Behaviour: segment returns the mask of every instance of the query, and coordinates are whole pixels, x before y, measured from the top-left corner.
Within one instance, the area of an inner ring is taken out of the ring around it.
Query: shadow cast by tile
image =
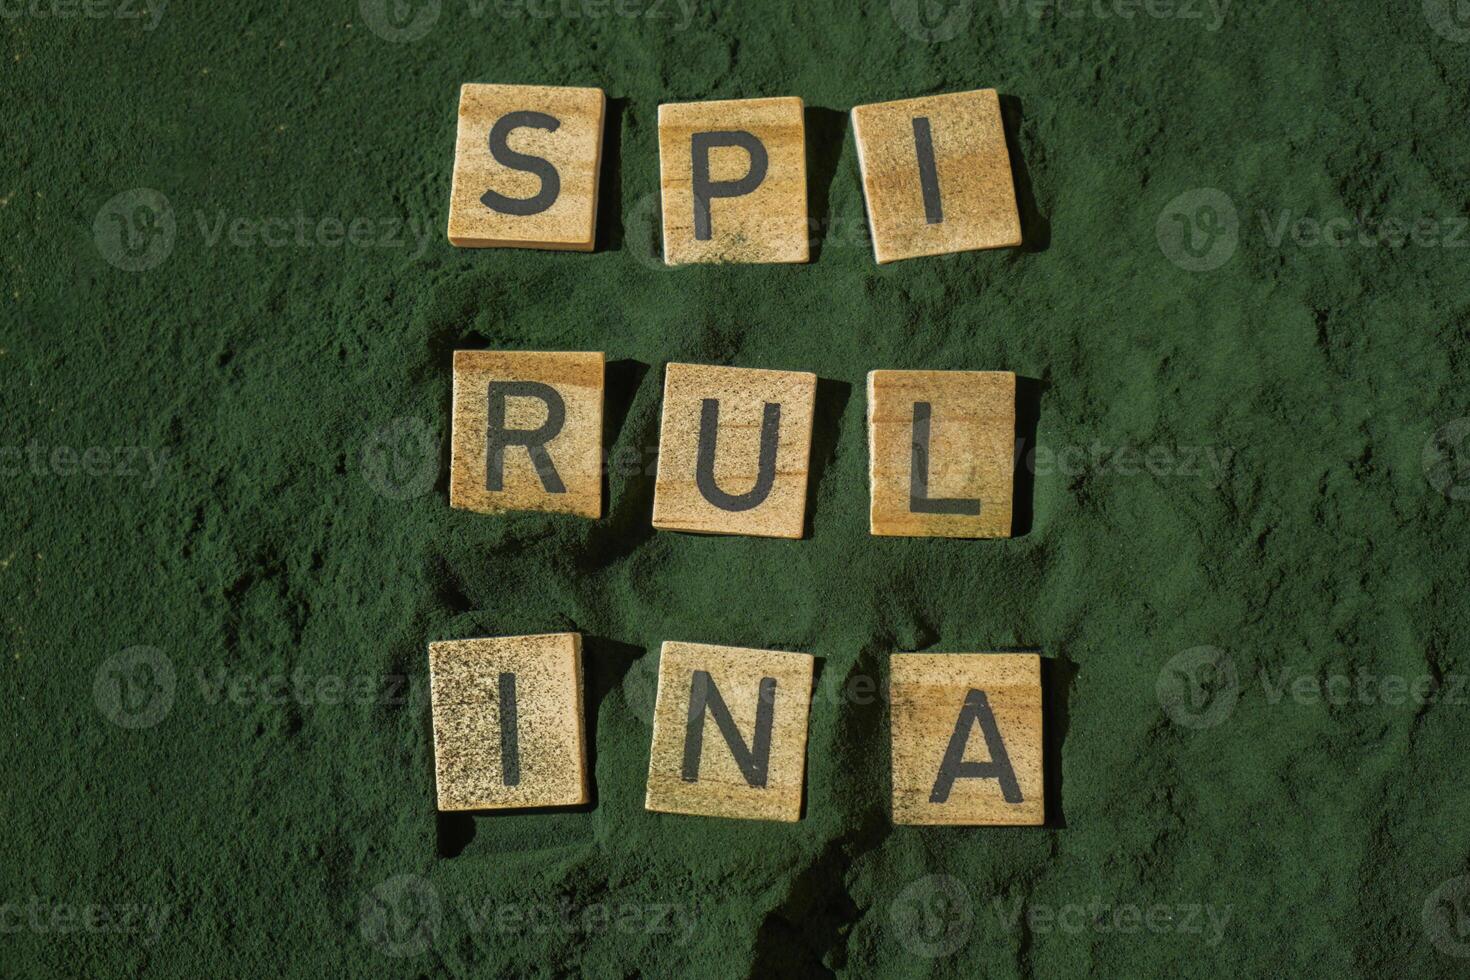
[[[1012,521],[1012,538],[1022,537],[1032,530],[1034,518],[1035,453],[1041,398],[1046,383],[1036,379],[1018,375],[1016,382],[1016,439],[1013,478]]]
[[[595,250],[599,252],[619,250],[625,237],[622,221],[623,204],[622,183],[622,140],[623,118],[628,105],[627,98],[608,98],[606,102],[603,139],[601,170],[599,177],[598,204],[595,233]]]
[[[806,503],[802,539],[809,539],[814,535],[815,515],[820,487],[828,470],[835,459],[844,415],[852,394],[851,383],[818,377],[816,384],[815,406]]]
[[[806,132],[806,150],[808,205],[808,223],[810,235],[810,262],[819,260],[830,222],[830,191],[843,150],[843,145],[848,122],[847,113],[836,110],[811,106],[804,108],[804,125]]]
[[[1020,139],[1024,118],[1022,102],[1018,97],[1010,95],[999,96],[1003,126],[1014,180],[1022,234],[1022,252],[1043,252],[1049,247],[1051,240],[1051,221],[1040,210],[1036,201],[1030,171],[1020,149]]]

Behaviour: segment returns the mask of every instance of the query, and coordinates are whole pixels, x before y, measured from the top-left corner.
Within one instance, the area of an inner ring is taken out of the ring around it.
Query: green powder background
[[[1003,3],[732,2],[571,9],[449,1],[365,3],[172,3],[156,21],[5,8],[0,139],[4,612],[0,959],[5,973],[195,975],[1079,975],[1461,975],[1470,961],[1467,616],[1467,387],[1470,31],[1450,3],[1232,4],[1218,23],[1211,7],[1030,9]],[[581,630],[597,803],[583,811],[444,818],[435,815],[424,647],[434,638]],[[1028,532],[1006,541],[879,539],[868,535],[863,381],[871,368],[1007,369],[1030,379],[1039,457]],[[891,652],[1039,650],[1047,660],[1048,828],[894,828],[888,814],[886,678]],[[820,658],[803,819],[794,825],[652,814],[642,808],[658,645],[667,638],[804,651]],[[663,365],[671,360],[814,371],[821,377],[808,537],[796,542],[652,532],[649,509]],[[611,472],[603,520],[450,511],[446,496],[451,351],[463,347],[606,351]],[[812,217],[825,234],[811,265],[661,269],[656,257],[659,102],[779,95],[806,100]],[[459,85],[468,81],[603,86],[610,100],[597,253],[452,249],[444,238]],[[874,265],[847,112],[855,104],[982,87],[1003,93],[1027,247]],[[1438,243],[1325,245],[1291,228],[1302,218],[1436,223]],[[136,218],[139,187],[158,191],[176,219],[172,237],[135,239],[155,266],[130,272],[117,217]],[[1430,696],[1311,698],[1337,675],[1424,682]],[[292,222],[285,244],[232,235],[235,220]],[[124,474],[117,446],[163,455],[157,476]],[[362,219],[361,245],[317,239],[318,223]],[[260,683],[296,672],[308,693],[262,700]],[[1223,192],[1238,228],[1213,230],[1210,188]],[[88,476],[54,450],[105,447]],[[1201,272],[1172,230],[1195,221],[1190,247],[1221,262]],[[164,913],[156,929],[124,927],[125,906]],[[116,927],[77,925],[92,904]]]

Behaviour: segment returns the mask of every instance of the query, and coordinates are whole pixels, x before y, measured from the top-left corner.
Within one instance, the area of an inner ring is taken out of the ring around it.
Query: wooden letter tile
[[[652,524],[658,529],[790,538],[802,537],[810,460],[816,378],[812,373],[669,363],[666,374]]]
[[[868,375],[868,406],[871,498],[870,533],[881,536],[1006,537],[1011,535],[1016,427],[1016,376],[1009,372],[879,370]]]
[[[489,513],[513,510],[560,512],[596,518],[601,514],[604,357],[602,353],[458,351],[454,352],[450,498],[451,507]]]
[[[660,812],[785,821],[800,819],[814,658],[805,654],[665,641],[661,650],[646,801],[646,809]]]
[[[809,238],[805,159],[803,102],[799,98],[787,97],[669,104],[659,106],[659,137],[664,255],[666,264],[722,262],[735,263],[799,263],[809,261]]]
[[[1041,825],[1044,820],[1044,797],[1040,657],[1029,654],[895,654],[891,659],[890,696],[894,824],[1006,825]]]
[[[428,645],[438,809],[446,811],[576,805],[588,802],[579,633],[539,635],[435,642]]]
[[[516,85],[465,84],[461,91],[448,227],[449,242],[460,247],[518,247],[591,251],[594,244],[605,101],[602,89]]]
[[[859,106],[851,112],[876,260],[879,264],[905,258],[1017,245],[1023,240],[997,92],[987,89]]]

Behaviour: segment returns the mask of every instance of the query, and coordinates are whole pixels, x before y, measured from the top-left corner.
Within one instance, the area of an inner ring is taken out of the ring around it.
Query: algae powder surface
[[[1464,975],[1470,960],[1467,551],[1470,529],[1466,172],[1470,172],[1470,30],[1449,0],[1404,4],[763,2],[242,3],[25,4],[3,12],[0,354],[4,724],[0,957],[14,974],[948,976]],[[435,813],[426,648],[432,640],[555,631],[582,632],[594,806],[452,819]],[[1043,828],[897,828],[890,822],[887,675],[893,652],[1039,651],[1046,663],[1048,822]],[[642,808],[659,643],[669,639],[811,653],[818,658],[802,820],[789,824],[653,814]],[[868,534],[864,378],[875,369],[1013,370],[1026,381],[1034,410],[1022,533],[1008,540],[880,539]],[[807,534],[793,541],[653,532],[650,517],[663,366],[671,361],[809,371],[819,376]],[[450,359],[457,348],[606,351],[609,474],[604,519],[458,512],[447,507]],[[596,252],[453,249],[445,235],[459,86],[468,81],[599,86],[609,95]],[[665,269],[658,256],[658,103],[763,96],[805,99],[812,263]],[[999,89],[1026,240],[1022,248],[874,264],[847,110],[865,103],[988,87]]]

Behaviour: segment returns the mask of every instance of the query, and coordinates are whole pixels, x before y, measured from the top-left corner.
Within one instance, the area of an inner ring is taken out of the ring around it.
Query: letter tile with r
[[[792,538],[803,535],[817,376],[809,372],[780,371],[670,363],[666,370],[653,515],[653,527],[666,530]]]
[[[511,352],[462,350],[454,352],[450,486],[450,506],[487,513],[518,510],[560,512],[595,518],[601,516],[604,358],[601,352]]]
[[[815,658],[806,654],[665,641],[660,654],[645,808],[658,812],[785,821],[800,819],[804,781],[808,719]]]

